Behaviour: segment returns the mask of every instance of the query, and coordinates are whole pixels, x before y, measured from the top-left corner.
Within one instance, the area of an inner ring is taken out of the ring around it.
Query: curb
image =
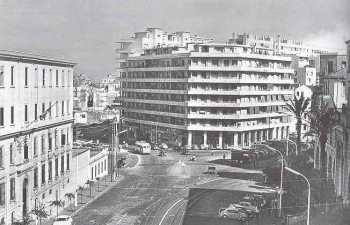
[[[95,196],[85,204],[77,210],[73,212],[70,216],[73,217],[82,210],[84,209],[90,204],[98,198],[104,194],[116,185],[122,180],[124,179],[124,176],[119,176],[118,180],[116,180],[114,184],[111,185],[97,195]]]

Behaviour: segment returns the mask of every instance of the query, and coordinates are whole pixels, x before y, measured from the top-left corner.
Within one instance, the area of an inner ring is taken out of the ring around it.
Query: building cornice
[[[69,60],[64,60],[51,57],[49,57],[38,55],[24,53],[20,52],[12,51],[0,50],[0,60],[4,60],[20,62],[27,63],[36,63],[50,65],[56,66],[73,67],[77,64]]]
[[[8,139],[13,138],[20,136],[27,135],[32,133],[37,132],[48,129],[63,125],[73,123],[74,121],[74,119],[69,119],[71,120],[60,121],[62,122],[53,123],[48,125],[42,126],[36,128],[28,129],[29,130],[15,132],[3,135],[0,136],[0,141]]]

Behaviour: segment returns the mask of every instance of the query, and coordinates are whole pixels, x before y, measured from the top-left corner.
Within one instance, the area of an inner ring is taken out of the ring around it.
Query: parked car
[[[197,158],[196,155],[192,155],[189,160],[192,161],[196,161]]]
[[[160,149],[168,150],[166,149],[168,149],[168,145],[166,143],[162,143],[159,145]]]
[[[73,220],[70,216],[66,215],[61,215],[57,217],[56,218],[53,224],[54,225],[73,225]]]
[[[241,208],[243,208],[250,211],[255,213],[259,213],[260,211],[257,206],[251,203],[252,202],[244,201],[240,201],[237,205],[236,207]]]
[[[227,208],[223,208],[219,209],[219,216],[225,218],[235,219],[241,221],[246,221],[248,219],[248,215],[244,212],[240,210],[232,205],[231,205]]]

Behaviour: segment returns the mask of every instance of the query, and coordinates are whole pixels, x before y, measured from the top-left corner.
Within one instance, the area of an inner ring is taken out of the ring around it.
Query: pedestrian
[[[223,160],[225,160],[226,156],[224,152],[223,155]]]

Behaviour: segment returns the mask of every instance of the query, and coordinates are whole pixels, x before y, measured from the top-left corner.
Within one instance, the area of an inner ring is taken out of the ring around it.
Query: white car
[[[235,219],[240,221],[244,221],[247,220],[248,216],[246,213],[240,210],[232,205],[231,205],[227,208],[223,208],[219,209],[219,216],[225,218]]]
[[[70,216],[66,215],[62,215],[57,217],[56,218],[53,224],[54,225],[73,225],[73,220]]]

